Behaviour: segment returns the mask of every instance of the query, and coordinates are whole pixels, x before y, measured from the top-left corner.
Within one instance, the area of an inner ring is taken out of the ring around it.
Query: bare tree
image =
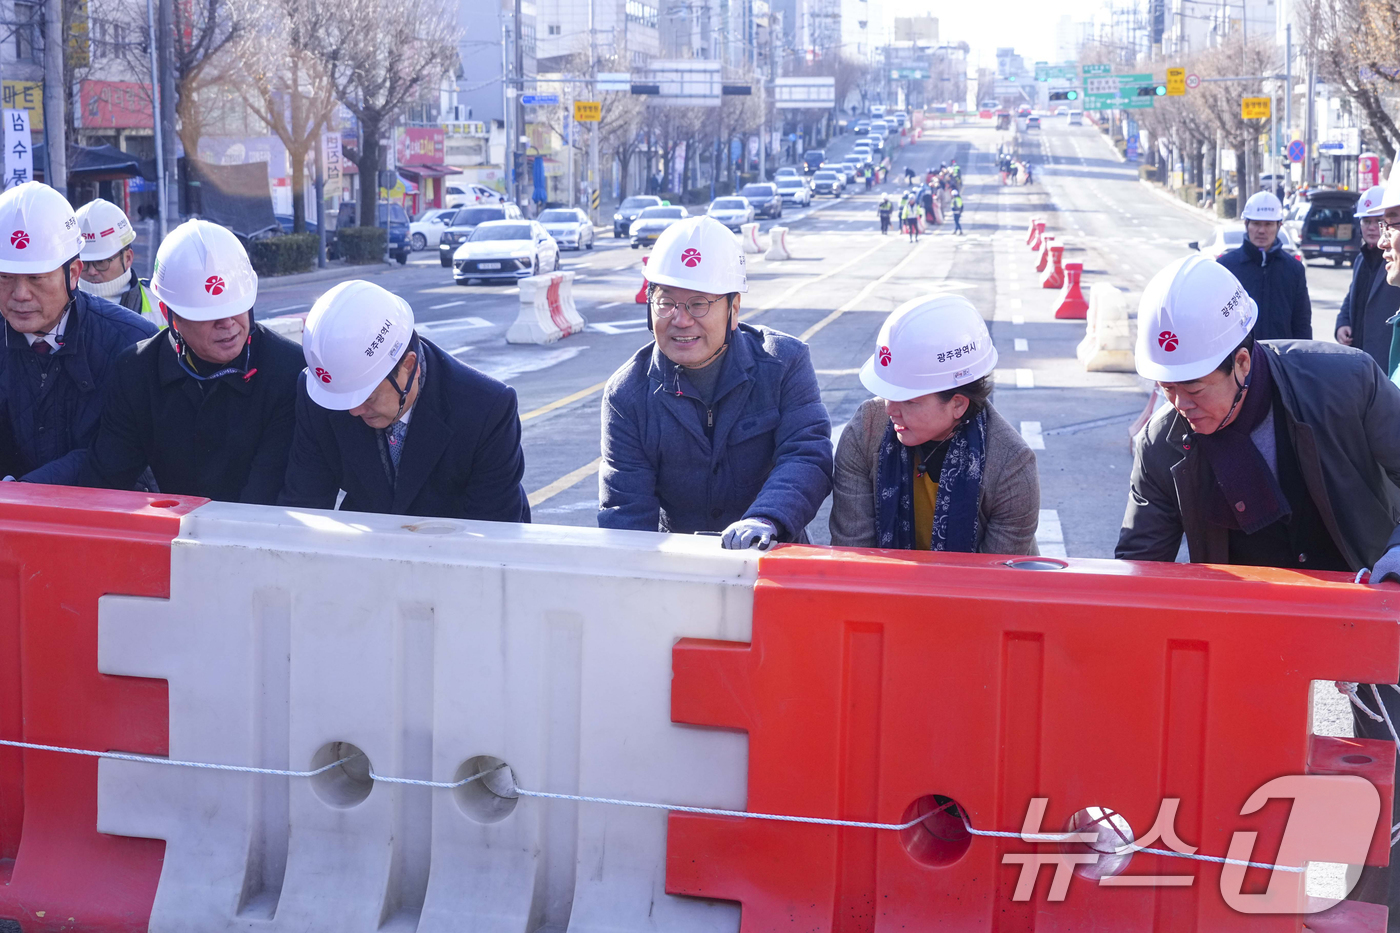
[[[357,117],[365,141],[361,151],[345,154],[359,169],[361,210],[368,213],[378,203],[379,135],[391,126],[404,109],[429,90],[434,90],[456,64],[457,31],[454,5],[441,0],[307,0],[321,26],[314,38],[314,56],[329,77],[338,100]],[[373,223],[373,213],[369,213],[360,222]]]
[[[223,67],[228,63],[224,54],[238,37],[239,31],[229,11],[227,0],[189,0],[189,3],[172,3],[174,33],[171,38],[179,137],[186,153],[197,153],[200,139],[204,134],[206,112],[199,99],[201,92],[215,88],[224,82]]]

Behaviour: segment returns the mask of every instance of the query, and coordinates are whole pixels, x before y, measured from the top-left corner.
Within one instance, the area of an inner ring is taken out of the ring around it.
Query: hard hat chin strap
[[[251,307],[247,312],[248,316],[248,333],[244,348],[242,365],[232,365],[216,369],[214,373],[207,375],[199,373],[195,360],[205,362],[190,350],[176,323],[176,316],[172,309],[163,302],[158,302],[159,309],[166,318],[171,341],[176,353],[177,361],[183,370],[193,378],[201,382],[212,381],[227,375],[236,373],[241,374],[246,382],[257,372],[256,368],[251,368],[251,348],[254,319],[254,311]]]
[[[415,331],[406,352],[414,352],[415,360],[402,388],[395,378],[398,364],[385,378],[399,395],[399,404],[392,423],[397,422],[404,412],[410,390],[414,384],[415,378],[420,376],[422,355],[418,337]]]

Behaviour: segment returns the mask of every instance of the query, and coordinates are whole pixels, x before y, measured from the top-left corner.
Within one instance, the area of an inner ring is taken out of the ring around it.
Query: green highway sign
[[[1085,109],[1135,109],[1152,106],[1152,96],[1141,96],[1138,92],[1141,87],[1151,87],[1155,85],[1153,74],[1145,74],[1113,75],[1113,74],[1086,76],[1084,80],[1085,102]],[[1095,102],[1099,106],[1090,106]]]
[[[1079,76],[1076,65],[1050,65],[1038,63],[1035,67],[1035,81],[1044,82],[1054,80],[1076,80]]]
[[[1109,64],[1086,64],[1082,66],[1082,73],[1086,78],[1093,75],[1106,75],[1111,73],[1113,67]]]
[[[1141,97],[1130,97],[1103,99],[1086,98],[1082,105],[1082,109],[1087,110],[1135,109],[1148,109],[1154,106],[1155,96]]]

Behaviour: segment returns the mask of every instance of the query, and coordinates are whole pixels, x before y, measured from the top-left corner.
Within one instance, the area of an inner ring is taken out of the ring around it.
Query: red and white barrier
[[[1032,238],[1029,247],[1032,251],[1039,251],[1042,247],[1042,238],[1045,233],[1046,226],[1045,222],[1041,220],[1037,220],[1034,224],[1032,234]]]
[[[642,304],[647,303],[648,282],[645,276],[645,267],[648,262],[649,257],[642,256],[643,274],[642,283],[635,297],[635,303]]]
[[[578,311],[572,293],[574,272],[556,272],[521,279],[519,288],[520,308],[516,321],[507,329],[506,342],[513,344],[548,344],[584,330],[586,323]]]
[[[764,256],[765,260],[772,261],[789,260],[793,258],[788,242],[788,228],[780,226],[775,226],[769,229],[769,247]]]
[[[1048,266],[1042,278],[1041,287],[1047,289],[1059,289],[1065,284],[1065,275],[1063,257],[1065,247],[1061,244],[1052,243],[1047,247],[1050,257]],[[1047,237],[1046,240],[1053,240],[1053,237]]]
[[[746,254],[758,254],[764,251],[758,240],[759,223],[751,222],[741,225],[740,237],[743,250]]]
[[[1051,246],[1054,244],[1056,237],[1047,235],[1042,238],[1042,246],[1036,268],[1036,272],[1043,273],[1048,266],[1051,255]]]
[[[298,344],[301,344],[305,320],[305,314],[299,315],[280,316],[267,318],[261,318],[257,321],[271,331],[287,338]]]
[[[1089,305],[1081,290],[1081,282],[1083,267],[1082,263],[1066,263],[1063,268],[1064,284],[1054,315],[1056,319],[1086,319]]]

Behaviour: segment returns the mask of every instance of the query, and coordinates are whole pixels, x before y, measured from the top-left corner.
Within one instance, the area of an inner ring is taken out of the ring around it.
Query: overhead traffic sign
[[[1085,109],[1095,110],[1112,109],[1134,109],[1149,108],[1153,106],[1155,82],[1152,74],[1141,74],[1119,75],[1107,74],[1086,77],[1084,81],[1085,91]]]
[[[1263,97],[1248,97],[1241,100],[1241,115],[1243,119],[1265,119],[1271,116],[1271,98]]]
[[[1066,65],[1051,65],[1038,63],[1035,67],[1035,81],[1042,82],[1056,80],[1075,80],[1079,78],[1078,67],[1072,64]]]
[[[1113,67],[1109,64],[1086,64],[1082,66],[1082,74],[1086,77],[1093,75],[1106,75],[1111,73]]]
[[[1185,94],[1186,88],[1186,71],[1183,67],[1166,68],[1166,96],[1181,96]]]
[[[1303,162],[1306,154],[1306,146],[1302,140],[1294,140],[1289,143],[1287,153],[1290,162],[1297,163]]]
[[[1198,88],[1200,86],[1201,80],[1197,74],[1191,73],[1186,76],[1185,81],[1186,87],[1193,90]]]
[[[573,117],[576,122],[601,122],[601,102],[591,101],[574,101]]]

